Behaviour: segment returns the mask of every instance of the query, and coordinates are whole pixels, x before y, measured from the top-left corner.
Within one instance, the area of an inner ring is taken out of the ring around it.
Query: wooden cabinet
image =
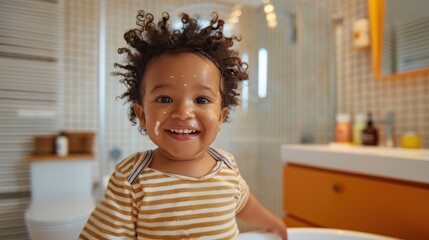
[[[384,235],[404,239],[429,239],[429,185],[368,176],[322,169],[292,164],[286,164],[284,168],[284,209],[287,214],[284,219],[288,227],[327,227],[360,231]]]

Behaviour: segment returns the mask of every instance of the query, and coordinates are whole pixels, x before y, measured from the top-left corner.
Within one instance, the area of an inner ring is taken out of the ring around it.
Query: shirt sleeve
[[[235,211],[237,215],[244,207],[245,207],[249,199],[250,195],[250,189],[245,180],[241,175],[234,156],[232,154],[220,149],[218,149],[226,159],[231,166],[230,167],[237,173],[239,193]]]
[[[117,168],[110,178],[104,197],[91,214],[79,237],[80,240],[93,239],[136,239],[136,231],[135,231],[137,219],[137,201],[132,187],[128,181],[126,176]]]
[[[245,178],[242,178],[240,174],[238,174],[239,182],[239,189],[240,195],[237,202],[236,209],[236,214],[238,214],[246,205],[249,199],[250,195],[250,191],[249,187],[244,179]]]

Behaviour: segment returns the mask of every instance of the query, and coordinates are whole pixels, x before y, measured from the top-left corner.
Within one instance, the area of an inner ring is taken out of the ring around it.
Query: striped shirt
[[[219,149],[209,148],[208,152],[217,161],[216,165],[208,175],[197,178],[159,171],[148,167],[153,159],[153,151],[140,152],[130,156],[119,163],[111,177],[103,200],[97,206],[88,220],[81,234],[79,239],[212,239],[237,239],[239,231],[234,217],[246,205],[250,192],[246,183],[239,173],[236,163],[232,155]]]

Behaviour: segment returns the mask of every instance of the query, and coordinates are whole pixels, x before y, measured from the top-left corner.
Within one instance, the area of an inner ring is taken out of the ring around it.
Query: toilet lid
[[[92,199],[55,199],[55,200],[35,202],[31,203],[25,214],[26,220],[32,224],[42,226],[40,225],[46,226],[70,224],[77,222],[86,221],[88,217],[95,207],[94,200]]]

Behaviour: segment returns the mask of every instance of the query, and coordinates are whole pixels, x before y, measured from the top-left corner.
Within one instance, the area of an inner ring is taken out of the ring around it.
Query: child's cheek
[[[155,136],[158,137],[159,135],[159,128],[160,122],[158,121],[156,121],[154,129]]]
[[[146,112],[144,117],[145,117],[146,126],[146,130],[148,134],[153,130],[153,126],[151,116],[151,114],[147,113]]]
[[[153,111],[149,113],[146,114],[145,117],[147,124],[146,126],[147,128],[148,135],[151,136],[151,140],[155,142],[159,141],[161,131],[160,126],[162,121],[168,116],[168,112],[164,110],[160,110],[162,111]]]
[[[215,118],[213,114],[209,114],[211,115],[208,115],[208,121],[213,122],[215,121]]]
[[[211,111],[208,115],[207,113],[207,118],[206,116],[207,121],[214,125],[218,124],[221,117],[217,111]]]

